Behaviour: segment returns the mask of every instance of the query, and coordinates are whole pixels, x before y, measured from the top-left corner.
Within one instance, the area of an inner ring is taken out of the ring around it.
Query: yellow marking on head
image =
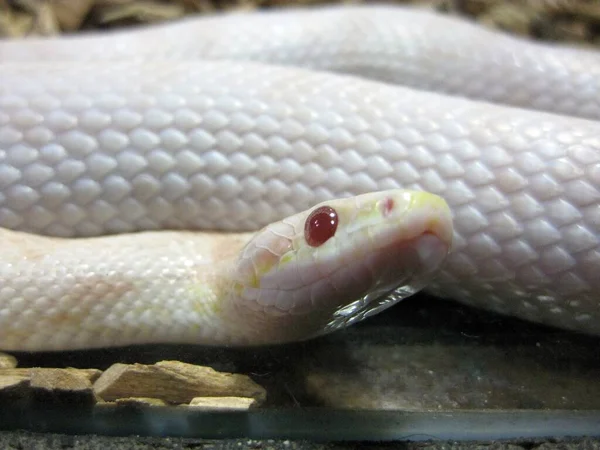
[[[239,282],[237,282],[237,281],[233,283],[233,285],[232,289],[235,295],[238,296],[242,293],[245,288],[245,286]]]
[[[292,250],[286,253],[280,258],[279,265],[282,267],[293,261],[296,254],[296,252]]]
[[[446,202],[439,196],[428,192],[420,191],[412,191],[411,193],[412,199],[409,207],[426,207],[432,209],[439,209],[448,210],[448,206]]]
[[[358,209],[358,214],[354,220],[368,221],[372,219],[378,219],[381,217],[381,213],[379,205],[382,200],[378,200],[380,201],[371,202],[370,201],[368,205],[364,205]]]
[[[431,214],[429,219],[426,224],[427,229],[437,234],[448,242],[452,241],[453,230],[444,225],[444,221],[451,216],[450,208],[446,201],[440,196],[428,192],[418,191],[411,192],[411,201],[408,208],[417,208],[427,209],[430,211],[439,211],[439,214]]]
[[[255,269],[249,281],[249,285],[254,288],[260,288],[260,281],[263,276],[272,270],[275,266],[282,267],[294,260],[295,251],[289,251],[280,257],[270,253],[258,258],[255,261]]]
[[[249,286],[253,288],[259,288],[260,286],[260,279],[263,274],[261,267],[257,267],[256,271],[252,273],[251,277],[249,280]],[[261,273],[256,273],[259,272]]]

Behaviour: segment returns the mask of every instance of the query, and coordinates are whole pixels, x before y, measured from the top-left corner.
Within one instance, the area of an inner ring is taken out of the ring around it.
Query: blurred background
[[[77,32],[78,30],[105,29],[173,20],[192,14],[213,14],[219,12],[275,8],[302,7],[341,3],[347,4],[369,3],[369,1],[347,0],[171,0],[0,0],[0,37],[18,37],[30,35],[52,35]],[[411,4],[444,12],[469,17],[491,27],[543,40],[573,42],[595,46],[600,45],[600,2],[595,0],[405,0],[401,1],[389,1],[385,3]]]

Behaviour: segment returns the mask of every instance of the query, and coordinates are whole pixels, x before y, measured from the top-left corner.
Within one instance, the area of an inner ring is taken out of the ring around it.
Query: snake
[[[436,296],[555,327],[591,334],[600,334],[600,55],[593,50],[538,43],[418,7],[344,6],[220,14],[124,30],[0,42],[0,349],[46,351],[161,342],[251,346],[303,340],[338,329],[378,312],[422,289]]]

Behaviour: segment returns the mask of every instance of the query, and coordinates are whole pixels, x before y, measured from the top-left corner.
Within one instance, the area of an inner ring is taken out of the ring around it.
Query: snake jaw
[[[423,234],[404,243],[391,251],[389,257],[391,261],[401,259],[403,263],[396,265],[390,264],[388,272],[383,272],[379,278],[374,280],[367,293],[356,300],[335,310],[331,315],[331,319],[319,334],[325,334],[348,326],[380,312],[423,289],[432,279],[447,255],[449,250],[449,245],[431,232]]]

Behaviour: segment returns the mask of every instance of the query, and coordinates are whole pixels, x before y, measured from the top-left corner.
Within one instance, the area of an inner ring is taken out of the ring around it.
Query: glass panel
[[[153,363],[163,360],[178,360],[193,364],[207,365],[221,371],[247,374],[267,390],[267,401],[257,409],[232,413],[196,411],[182,408],[96,405],[91,407],[55,401],[61,396],[42,403],[30,403],[25,407],[5,399],[0,420],[3,429],[25,428],[40,431],[164,435],[178,436],[329,439],[425,439],[433,437],[442,439],[577,435],[597,435],[600,421],[600,342],[598,338],[538,326],[421,295],[417,295],[386,312],[347,329],[307,342],[277,347],[232,350],[190,346],[160,345],[89,351],[34,354],[16,354],[21,367],[43,366],[50,367],[108,368],[113,363]]]

